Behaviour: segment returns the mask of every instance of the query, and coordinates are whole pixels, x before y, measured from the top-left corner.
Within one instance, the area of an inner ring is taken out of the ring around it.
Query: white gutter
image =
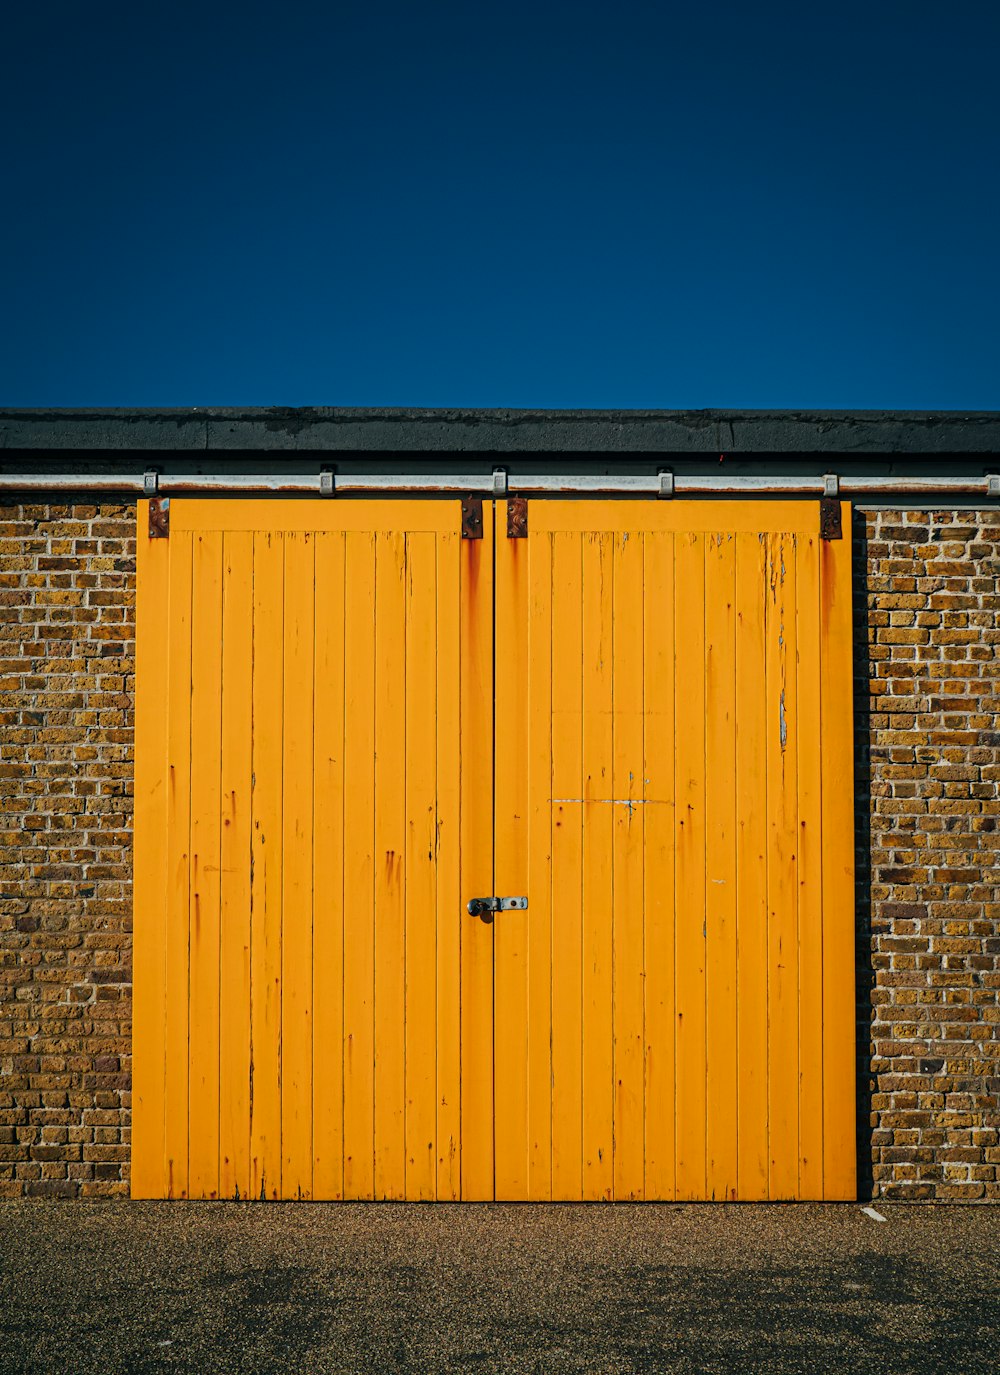
[[[643,496],[656,497],[784,495],[801,497],[838,495],[842,497],[1000,497],[1000,473],[981,476],[864,476],[860,475],[780,476],[669,473],[647,474],[508,475],[500,468],[492,474],[336,474],[326,471],[311,475],[265,474],[163,474],[151,469],[143,475],[132,473],[0,472],[0,491],[35,492],[60,491],[132,493],[149,495],[196,494],[293,494],[313,496],[397,494],[505,496],[508,492],[529,496]]]

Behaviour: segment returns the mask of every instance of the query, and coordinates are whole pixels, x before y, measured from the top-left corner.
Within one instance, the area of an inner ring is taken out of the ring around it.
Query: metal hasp
[[[513,910],[526,910],[528,906],[528,900],[527,896],[505,897],[492,896],[472,899],[467,904],[467,912],[473,916],[479,916],[484,923],[492,923],[495,913]]]
[[[461,535],[463,539],[481,539],[483,535],[482,497],[467,495],[462,498],[461,507]]]
[[[526,538],[527,534],[528,511],[527,500],[524,496],[512,496],[507,499],[507,538]]]
[[[156,497],[149,500],[148,507],[148,538],[169,538],[169,517],[170,497]]]

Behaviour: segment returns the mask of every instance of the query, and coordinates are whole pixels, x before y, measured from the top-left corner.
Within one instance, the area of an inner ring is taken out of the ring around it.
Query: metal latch
[[[525,910],[528,906],[528,898],[524,896],[503,897],[492,896],[480,898],[472,898],[467,905],[468,914],[478,916],[486,923],[492,923],[495,913],[512,910]]]

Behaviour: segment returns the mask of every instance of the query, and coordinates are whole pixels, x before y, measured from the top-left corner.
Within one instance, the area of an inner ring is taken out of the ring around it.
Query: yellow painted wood
[[[706,867],[705,690],[705,535],[684,533],[675,538],[675,681],[676,707],[675,768],[676,828],[675,835],[676,973],[675,977],[676,1141],[676,1195],[682,1199],[702,1199],[707,1196],[706,1141],[707,1080],[706,1063],[705,871]]]
[[[151,1048],[157,1053],[138,1114],[137,1186],[150,1194],[288,1197],[460,1197],[463,1122],[479,1142],[468,1181],[473,1194],[493,1196],[492,931],[463,914],[468,896],[492,892],[493,543],[459,540],[459,502],[344,504],[340,521],[321,503],[286,513],[283,504],[192,510],[188,534],[180,507],[170,539],[143,549],[143,594],[160,629],[140,646],[140,661],[163,669],[145,671],[140,721],[159,720],[144,739],[149,779],[139,809],[151,818],[136,843],[162,881],[146,890],[137,984],[151,988],[137,1017],[139,1088]],[[478,746],[461,766],[460,717]],[[475,1007],[463,1029],[462,967]]]
[[[706,1029],[707,1082],[706,1123],[707,1139],[706,1186],[709,1199],[726,1200],[738,1198],[737,1143],[738,1056],[737,1051],[737,857],[736,736],[739,694],[736,676],[735,601],[736,546],[732,532],[717,532],[706,543],[705,595],[706,713]]]
[[[465,914],[468,899],[493,893],[493,623],[494,559],[493,522],[484,518],[482,539],[460,541],[461,671],[461,703],[459,727],[461,743],[461,908],[456,918],[461,924],[461,1104],[462,1118],[461,1191],[463,1200],[482,1201],[494,1197],[493,986],[493,926]]]
[[[220,1196],[247,1198],[250,1192],[251,897],[248,858],[251,846],[253,606],[253,536],[247,533],[223,535],[221,734],[220,936],[219,1039],[219,1146]]]
[[[405,844],[405,1119],[404,1124],[405,1164],[404,1197],[428,1201],[437,1197],[437,1169],[436,1052],[438,1040],[436,1000],[437,862],[435,854],[437,810],[437,737],[439,722],[437,691],[437,606],[435,537],[430,533],[407,535],[405,578],[405,723],[406,745],[405,776],[406,839]],[[456,924],[459,912],[457,900],[450,911]]]
[[[851,610],[851,546],[848,539],[820,542],[822,707],[823,953],[824,1196],[829,1199],[854,1199],[857,1195],[855,1144],[854,917],[853,793],[850,783],[853,752]],[[851,504],[844,502],[841,506],[844,535],[851,529]]]
[[[454,531],[440,535],[436,542],[437,710],[435,720],[437,782],[437,805],[434,838],[436,865],[436,1198],[447,1201],[459,1200],[461,1193],[461,936],[464,923],[460,846],[461,784],[460,728],[461,724],[461,679],[460,536]]]
[[[132,1198],[164,1198],[168,1189],[164,1151],[164,1091],[166,1060],[165,992],[166,834],[168,810],[168,763],[164,723],[168,718],[168,657],[172,640],[163,623],[170,625],[169,579],[169,546],[165,540],[150,540],[146,534],[147,502],[140,501],[137,508],[137,679],[140,685],[136,709],[135,744],[135,797],[133,953],[133,1107],[131,1193]]]
[[[189,937],[189,1192],[193,1198],[217,1198],[220,1187],[220,1098],[219,1093],[220,991],[221,744],[222,650],[222,535],[214,532],[193,536],[193,586],[197,591],[192,600],[191,726],[191,839]]]
[[[645,1099],[645,1197],[670,1200],[676,1192],[674,1121],[675,1085],[675,993],[674,728],[675,706],[674,675],[675,609],[673,535],[655,531],[644,536],[644,833]],[[598,925],[598,913],[588,914],[589,922]]]
[[[313,846],[314,864],[312,1002],[313,1014],[313,1189],[317,1199],[339,1200],[344,1197],[344,1161],[345,827],[345,535],[339,531],[317,534],[315,552],[315,660],[313,668]]]
[[[529,684],[527,619],[528,611],[528,543],[506,537],[506,502],[494,503],[496,575],[495,592],[495,664],[494,700],[497,720],[507,725],[495,751],[494,812],[494,881],[491,893],[526,894],[528,881],[528,772],[524,748],[527,737]],[[527,912],[511,911],[498,915],[494,927],[494,991],[495,1195],[499,1200],[530,1198],[528,1167],[528,1081],[529,1045],[528,994],[528,930],[533,917]]]
[[[172,544],[170,555],[168,602],[170,610],[171,641],[167,689],[167,755],[165,781],[167,790],[166,847],[165,1014],[164,1169],[167,1198],[189,1197],[189,992],[191,785],[191,722],[192,540],[183,536]]]
[[[552,537],[527,540],[529,565],[528,618],[528,717],[522,746],[527,766],[527,811],[529,823],[526,895],[531,895],[528,916],[528,1007],[527,1120],[528,1198],[535,1201],[552,1198],[552,921],[552,658],[553,574]]]
[[[642,530],[621,532],[613,542],[613,779],[614,850],[613,943],[615,1129],[614,1182],[616,1200],[642,1199],[644,1188],[644,857],[644,792],[643,541]]]
[[[798,1056],[797,789],[797,733],[795,593],[796,553],[793,538],[785,535],[768,536],[768,594],[765,604],[766,633],[768,876],[768,1066],[769,1196],[773,1199],[791,1199],[798,1195]]]
[[[344,862],[344,1056],[343,1079],[344,1111],[344,1198],[361,1199],[374,1197],[374,1081],[375,925],[374,902],[375,868],[375,534],[351,530],[346,535],[345,669]]]
[[[822,736],[821,702],[822,698],[819,533],[796,536],[796,662],[798,818],[797,842],[798,992],[798,1064],[799,1134],[798,1197],[813,1198],[823,1197],[823,889],[822,852],[822,757],[817,745]]]
[[[555,500],[542,499],[529,502],[529,534],[593,531],[620,534],[632,531],[701,534],[716,532],[780,533],[815,532],[818,524],[817,502],[813,501],[687,500]]]
[[[552,745],[552,882],[551,915],[552,1049],[552,1198],[562,1200],[582,1197],[583,1121],[582,1086],[582,1042],[583,836],[585,804],[583,800],[582,713],[583,598],[581,537],[574,533],[556,533],[552,541]]]
[[[281,1061],[282,1197],[307,1199],[313,1196],[313,901],[315,877],[313,867],[314,816],[313,746],[315,629],[314,602],[316,585],[315,536],[307,532],[284,535],[283,754],[280,788],[282,803]]]
[[[588,532],[582,536],[583,622],[582,670],[582,734],[584,819],[583,836],[582,1016],[583,1198],[608,1201],[614,1198],[614,1119],[613,930],[608,915],[613,909],[615,807],[613,803],[613,627],[614,535]]]
[[[252,790],[251,975],[251,1121],[250,1125],[251,1193],[254,1198],[275,1199],[282,1197],[281,1102],[282,845],[282,803],[284,695],[284,542],[280,535],[265,530],[254,535],[253,785]]]
[[[375,717],[375,1197],[401,1200],[405,1193],[405,996],[406,714],[405,535],[395,532],[376,535]]]
[[[743,1198],[822,1196],[826,1182],[809,1169],[810,1141],[821,1132],[814,1106],[826,1071],[806,1085],[801,1065],[850,1030],[846,1002],[836,1027],[815,1015],[814,988],[829,981],[811,933],[799,938],[819,898],[814,854],[800,855],[801,822],[815,826],[816,790],[828,769],[814,717],[827,692],[816,674],[819,623],[812,613],[818,514],[814,504],[536,502],[529,505],[528,702],[506,685],[497,687],[496,749],[507,771],[512,740],[527,757],[529,832],[528,1069],[530,1125],[533,1081],[548,1069],[543,1054],[533,1059],[534,1022],[549,1017],[551,1041],[553,1197]],[[497,615],[509,644],[509,606],[502,583],[513,564],[501,548],[497,560]],[[615,1150],[615,1175],[602,1185],[602,1113]],[[835,843],[841,873],[850,859],[851,835],[843,825]],[[580,1106],[560,1099],[560,1086],[575,1083],[579,1065]],[[579,1194],[568,1143],[580,1130]],[[551,1006],[535,980],[536,958],[551,981]],[[498,673],[518,666],[498,642]],[[826,832],[821,837],[823,883],[830,869]],[[805,550],[801,587],[797,579],[798,548]],[[529,1125],[529,1161],[540,1135]],[[498,941],[498,989],[506,970]],[[548,968],[539,956],[549,927]]]
[[[170,506],[171,536],[201,531],[269,531],[277,535],[295,532],[409,533],[426,532],[445,533],[460,529],[460,502],[456,498],[432,500],[398,498],[329,500],[325,499],[222,498],[216,499],[173,497]]]
[[[768,956],[766,763],[767,702],[765,672],[765,598],[769,595],[766,550],[762,536],[750,533],[736,535],[736,671],[738,687],[735,784],[737,823],[737,981],[736,994],[738,1079],[737,1160],[739,1198],[749,1202],[768,1198],[767,1006]]]
[[[842,763],[851,753],[850,543],[820,541],[815,503],[531,502],[527,540],[508,540],[504,504],[485,511],[483,540],[459,538],[459,502],[183,502],[172,503],[170,540],[140,540],[136,811],[135,1196],[500,1198],[853,1197],[853,815]],[[526,891],[530,909],[483,923],[464,912],[470,897]]]

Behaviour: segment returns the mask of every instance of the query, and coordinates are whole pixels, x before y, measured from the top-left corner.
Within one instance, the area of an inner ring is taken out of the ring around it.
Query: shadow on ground
[[[850,1372],[854,1373],[995,1372],[1000,1303],[997,1257],[1000,1216],[993,1208],[893,1206],[880,1224],[854,1206],[474,1206],[52,1203],[0,1203],[0,1372],[121,1375],[148,1372],[534,1372]]]

